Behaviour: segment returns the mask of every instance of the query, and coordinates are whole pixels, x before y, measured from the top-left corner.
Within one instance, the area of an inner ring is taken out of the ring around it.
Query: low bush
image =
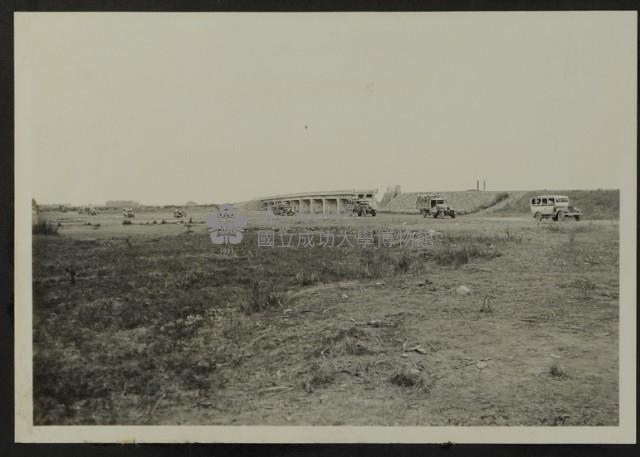
[[[47,221],[40,221],[32,226],[32,234],[37,235],[59,235],[58,231],[59,229],[58,225]]]

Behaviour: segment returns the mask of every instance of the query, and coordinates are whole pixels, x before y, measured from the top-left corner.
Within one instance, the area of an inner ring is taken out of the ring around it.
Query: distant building
[[[193,201],[188,201],[186,204],[185,202],[185,206],[189,207],[190,206],[197,206],[197,203]]]
[[[140,203],[136,201],[126,200],[113,200],[111,201],[107,201],[105,204],[106,207],[135,207],[140,206]]]

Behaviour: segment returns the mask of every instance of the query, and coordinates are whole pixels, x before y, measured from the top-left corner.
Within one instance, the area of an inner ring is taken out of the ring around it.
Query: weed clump
[[[264,311],[269,309],[280,308],[284,306],[286,302],[286,297],[285,293],[275,290],[271,285],[265,286],[259,281],[252,281],[246,298],[241,303],[240,310],[246,314],[251,314]]]

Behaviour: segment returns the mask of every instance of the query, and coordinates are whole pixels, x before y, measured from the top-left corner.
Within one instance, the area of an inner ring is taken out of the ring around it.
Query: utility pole
[[[480,191],[479,190],[479,180],[478,178],[476,185],[476,190]]]
[[[483,191],[486,191],[486,180],[483,180]]]

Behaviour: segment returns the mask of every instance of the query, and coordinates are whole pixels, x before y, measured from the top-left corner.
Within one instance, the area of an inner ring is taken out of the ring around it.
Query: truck
[[[416,208],[423,217],[431,216],[435,218],[448,216],[452,219],[456,217],[455,210],[451,208],[446,199],[442,196],[438,194],[419,194],[416,200]]]
[[[375,217],[377,212],[376,208],[376,204],[374,200],[365,198],[353,198],[344,203],[347,212],[351,215],[360,217],[370,215]]]
[[[123,208],[123,218],[127,220],[135,217],[135,214],[133,209],[131,208]]]
[[[95,208],[91,207],[83,207],[78,210],[78,214],[82,214],[93,215],[91,216],[96,215],[98,214]]]
[[[554,221],[562,221],[568,218],[580,221],[582,216],[580,209],[570,205],[568,196],[562,195],[539,195],[530,199],[530,208],[532,216],[539,221],[546,219],[551,219]]]
[[[292,216],[296,214],[295,210],[291,207],[290,203],[284,201],[280,201],[275,203],[272,207],[273,214],[277,216]]]

